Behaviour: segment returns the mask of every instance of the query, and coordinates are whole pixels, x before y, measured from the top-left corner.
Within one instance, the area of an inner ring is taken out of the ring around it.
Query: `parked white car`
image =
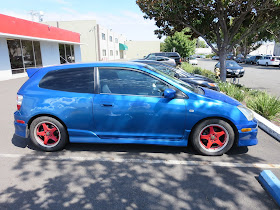
[[[280,60],[280,56],[263,56],[258,60],[257,60],[256,64],[258,65],[273,66],[279,66]]]
[[[160,62],[171,65],[171,66],[176,67],[176,63],[174,59],[162,56],[152,56],[154,55],[147,57],[146,56],[145,60],[151,60]]]
[[[190,57],[188,60],[189,64],[193,65],[197,65],[198,63],[198,62],[197,58],[193,57]]]

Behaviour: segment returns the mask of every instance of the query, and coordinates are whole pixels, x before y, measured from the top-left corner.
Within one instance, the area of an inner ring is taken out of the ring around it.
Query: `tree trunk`
[[[225,49],[221,49],[219,53],[220,69],[220,77],[221,81],[225,82],[226,80],[226,51]]]

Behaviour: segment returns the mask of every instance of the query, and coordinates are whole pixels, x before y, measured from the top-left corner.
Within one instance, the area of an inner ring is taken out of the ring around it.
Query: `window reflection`
[[[9,52],[10,61],[12,72],[12,74],[21,73],[22,73],[27,69],[25,68],[40,67],[42,66],[41,52],[40,49],[40,43],[37,41],[24,40],[14,39],[7,39],[7,43]]]
[[[22,40],[22,50],[23,56],[24,62],[23,60],[24,66],[25,68],[34,67],[35,67],[35,62],[33,48],[32,41]]]
[[[20,40],[8,39],[7,42],[9,53],[10,60],[12,72],[13,74],[17,73],[21,73],[24,72],[23,60],[22,55],[21,45]]]
[[[104,69],[100,69],[99,73],[100,75],[100,93],[123,94],[135,95],[158,96],[163,96],[164,90],[168,88],[168,85],[159,80],[152,77],[139,72],[127,70]]]
[[[73,45],[59,44],[60,61],[61,64],[68,63],[75,63],[74,47]]]

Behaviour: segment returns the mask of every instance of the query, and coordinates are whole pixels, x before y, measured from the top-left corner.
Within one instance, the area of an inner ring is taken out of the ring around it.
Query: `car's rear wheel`
[[[56,151],[61,149],[65,147],[65,146],[68,141],[68,137],[67,132],[64,126],[57,120],[53,118],[45,116],[44,116],[36,118],[31,124],[30,127],[30,135],[32,143],[38,148],[45,151]]]
[[[234,142],[235,135],[233,129],[230,124],[229,124],[223,120],[217,119],[210,119],[202,122],[195,127],[192,133],[191,138],[192,143],[195,149],[200,153],[204,155],[214,156],[219,155],[221,155],[227,152],[232,146]]]
[[[265,66],[268,66],[268,63],[266,62]]]

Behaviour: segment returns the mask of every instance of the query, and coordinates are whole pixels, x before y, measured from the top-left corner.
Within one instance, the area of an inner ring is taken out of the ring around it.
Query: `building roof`
[[[81,44],[80,43],[80,34],[78,33],[62,29],[56,27],[52,27],[47,25],[35,22],[22,19],[0,14],[0,36],[15,38],[22,38],[39,40],[54,41],[65,43]]]

